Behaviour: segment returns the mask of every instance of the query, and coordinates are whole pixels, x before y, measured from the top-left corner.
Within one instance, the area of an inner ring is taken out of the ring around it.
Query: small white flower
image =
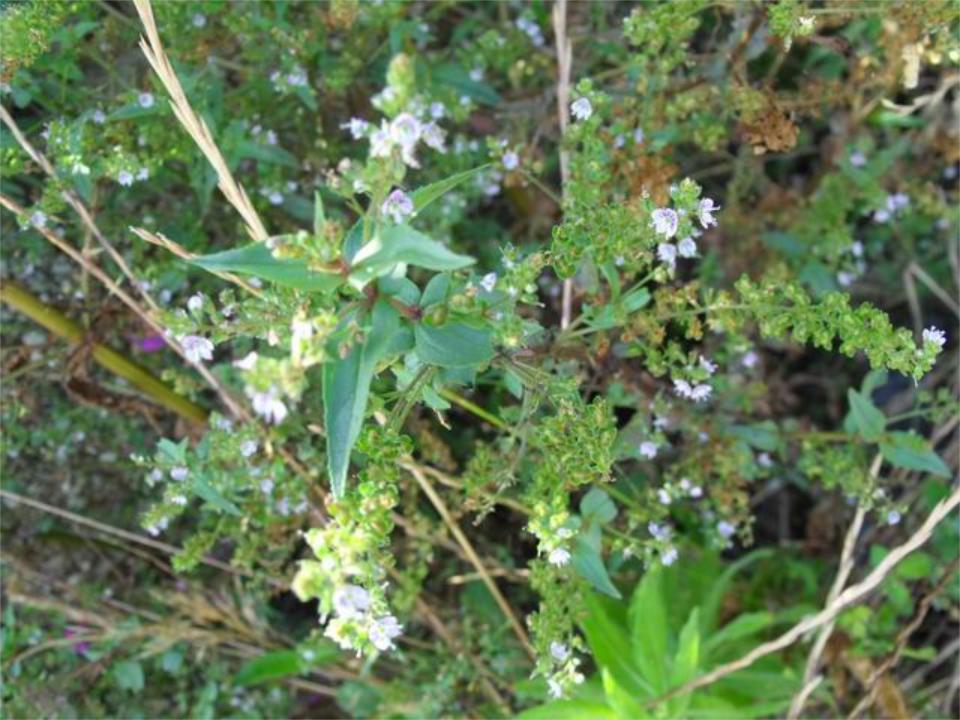
[[[403,147],[413,147],[420,138],[422,130],[422,126],[419,120],[410,113],[406,112],[400,114],[391,122],[389,131],[392,140]]]
[[[365,134],[370,125],[369,122],[357,117],[352,117],[348,122],[340,125],[340,128],[347,129],[354,140],[360,140]]]
[[[679,218],[678,214],[675,210],[668,208],[658,208],[651,213],[651,224],[654,228],[655,232],[668,238],[672,238],[676,234],[679,223]]]
[[[669,539],[671,535],[671,531],[669,527],[660,525],[654,522],[650,522],[648,525],[648,530],[653,537],[658,540],[665,541]]]
[[[256,351],[252,351],[243,358],[234,362],[233,365],[239,369],[248,371],[254,368],[258,359],[258,354]]]
[[[170,502],[175,505],[181,506],[185,506],[187,503],[187,497],[181,494],[177,494],[170,498]]]
[[[274,485],[273,479],[268,478],[261,481],[259,485],[260,489],[263,494],[268,495],[272,492]]]
[[[946,336],[943,330],[941,330],[935,327],[931,327],[923,330],[922,337],[924,344],[930,343],[936,345],[938,349],[942,348],[946,342]]]
[[[760,466],[765,468],[769,468],[773,466],[773,462],[770,456],[767,452],[761,452],[757,457],[757,462]]]
[[[838,284],[842,287],[849,287],[853,283],[855,278],[853,274],[847,271],[839,271],[836,277]]]
[[[210,340],[201,336],[193,335],[188,335],[180,338],[180,342],[187,360],[194,363],[212,360],[214,345]]]
[[[882,208],[875,211],[873,217],[874,222],[881,224],[885,224],[890,220],[891,214],[888,210]]]
[[[393,615],[386,615],[375,620],[370,627],[368,634],[370,640],[377,649],[382,652],[396,648],[393,640],[402,634],[402,627]]]
[[[553,565],[559,567],[566,565],[570,561],[571,557],[570,553],[564,548],[560,547],[551,551],[548,556],[548,561]]]
[[[692,237],[686,237],[679,241],[678,246],[678,251],[680,256],[686,258],[692,258],[696,256],[697,252],[697,247],[696,243]]]
[[[179,466],[171,469],[170,471],[170,475],[172,479],[178,482],[184,481],[189,475],[189,470],[185,467]]]
[[[671,505],[672,499],[669,493],[666,489],[662,488],[658,490],[657,495],[658,501],[663,505]]]
[[[269,202],[273,205],[276,206],[282,205],[284,201],[284,197],[282,193],[278,190],[274,190],[269,192],[268,197]]]
[[[626,142],[626,138],[625,138],[624,134],[620,133],[614,139],[614,147],[618,149],[623,148]]]
[[[897,525],[901,520],[901,514],[895,510],[890,510],[887,515],[887,523],[892,526],[893,525]]]
[[[96,124],[100,125],[106,123],[106,116],[104,112],[100,109],[96,109],[93,113],[91,117],[92,121]]]
[[[577,120],[584,121],[588,120],[591,116],[593,111],[592,106],[588,98],[582,96],[572,103],[571,108],[571,113]]]
[[[661,555],[661,563],[665,566],[670,566],[674,564],[678,558],[678,550],[674,547],[668,547]]]
[[[741,364],[745,367],[749,369],[753,368],[757,365],[759,361],[759,357],[757,353],[753,350],[749,350],[741,359]]]
[[[861,241],[854,241],[850,247],[850,251],[854,256],[858,258],[862,257],[864,253],[864,247]]]
[[[414,213],[414,204],[410,197],[400,189],[395,189],[387,198],[383,203],[381,207],[382,213],[390,218],[396,223],[400,223],[407,217]]]
[[[903,193],[895,193],[888,196],[886,200],[886,207],[891,212],[895,212],[904,209],[910,205],[910,197]]]
[[[493,292],[498,278],[496,272],[490,272],[483,276],[479,283],[482,288],[488,293]]]
[[[276,146],[278,141],[278,137],[275,131],[271,130],[267,130],[265,135],[266,139],[268,145]]]
[[[689,382],[683,379],[674,379],[673,381],[675,393],[680,396],[689,399],[692,395],[692,387]]]
[[[736,526],[728,521],[722,520],[717,525],[717,531],[723,538],[728,539],[734,535],[736,531]]]
[[[614,262],[617,267],[621,267],[625,264],[626,260],[623,256],[617,256],[614,261]]]
[[[708,400],[712,393],[712,387],[708,384],[701,383],[696,385],[691,391],[690,398],[696,402],[702,402]]]
[[[650,459],[655,458],[658,452],[659,446],[655,443],[651,441],[645,441],[640,444],[639,449],[641,456]]]
[[[430,115],[432,119],[437,120],[442,119],[446,114],[446,107],[442,102],[436,101],[431,103],[429,110]]]
[[[469,74],[470,79],[475,82],[481,82],[484,78],[484,68],[474,68]]]
[[[561,699],[564,695],[564,691],[562,686],[556,679],[550,678],[548,681],[548,692],[551,698],[556,699]]]
[[[47,218],[46,214],[38,210],[33,213],[30,217],[30,223],[37,228],[41,228],[45,227],[47,222]]]
[[[701,355],[699,357],[699,364],[701,368],[705,370],[708,374],[712,376],[716,371],[718,367],[717,365],[708,359]]]
[[[864,167],[867,163],[867,159],[864,153],[858,150],[850,154],[849,159],[850,165],[856,168]]]
[[[702,487],[698,486],[692,486],[689,491],[690,497],[694,499],[698,499],[703,496],[703,492]]]
[[[359,618],[369,610],[371,603],[370,595],[365,589],[356,585],[348,584],[339,587],[333,592],[332,602],[335,613],[342,618]]]
[[[569,657],[570,653],[569,647],[565,644],[558,641],[552,641],[549,648],[551,656],[558,662],[564,662]]]
[[[81,175],[85,176],[90,174],[90,168],[82,162],[78,161],[72,165],[72,173],[75,175]]]
[[[197,313],[201,311],[204,303],[204,298],[202,294],[196,293],[189,298],[187,302],[187,307],[190,312]]]
[[[144,92],[138,95],[138,103],[141,107],[146,109],[150,108],[154,105],[155,101],[154,96],[149,92]]]
[[[133,174],[125,170],[118,172],[117,181],[121,186],[128,187],[132,185],[134,181],[134,177]]]
[[[705,229],[718,224],[716,219],[713,214],[719,210],[719,206],[716,206],[713,200],[709,198],[702,198],[698,205],[698,217],[701,224]]]
[[[519,155],[514,151],[508,151],[502,155],[501,161],[505,169],[509,171],[515,170],[519,165]]]
[[[200,13],[195,13],[192,18],[192,23],[194,27],[199,28],[203,28],[207,24],[207,20],[206,16]]]
[[[243,442],[240,447],[240,453],[244,458],[248,458],[257,452],[258,444],[255,440],[249,439]]]
[[[644,142],[645,136],[644,132],[642,128],[637,128],[634,132],[633,137],[635,144],[641,144]]]

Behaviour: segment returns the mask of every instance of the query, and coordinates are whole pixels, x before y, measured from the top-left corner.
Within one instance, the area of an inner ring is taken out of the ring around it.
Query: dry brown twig
[[[562,196],[565,206],[568,195],[569,171],[569,153],[563,146],[563,138],[566,134],[570,116],[570,83],[572,63],[572,47],[567,32],[567,0],[557,0],[553,7],[552,20],[555,39],[558,70],[557,91],[557,106],[561,138],[559,155],[561,172]],[[561,330],[565,330],[570,325],[572,314],[573,278],[566,278],[563,283],[561,325]]]
[[[794,720],[799,717],[806,700],[823,678],[817,675],[822,654],[835,626],[835,621],[829,621],[820,630],[809,654],[804,672],[802,689],[792,701],[788,714],[788,720]],[[827,597],[825,607],[830,607],[836,600],[846,583],[854,567],[854,553],[866,513],[866,506],[861,500],[857,505],[855,514],[844,540],[841,557],[836,576]],[[882,454],[877,453],[870,467],[869,474],[868,487],[872,488],[879,473],[883,458]]]
[[[774,640],[758,646],[742,657],[724,665],[647,702],[647,706],[655,706],[670,699],[709,685],[733,673],[748,667],[761,658],[789,647],[806,634],[833,620],[848,608],[858,603],[878,587],[889,574],[901,561],[928,541],[937,525],[960,505],[960,487],[955,487],[949,497],[938,503],[918,530],[906,541],[892,550],[861,582],[851,586],[841,593],[833,603],[816,614],[803,620]]]
[[[154,17],[150,0],[133,0],[147,37],[141,37],[140,46],[146,58],[170,96],[170,102],[175,116],[216,171],[220,188],[228,202],[236,209],[245,223],[249,234],[254,241],[265,241],[269,235],[244,189],[234,178],[207,125],[193,109],[163,48]]]

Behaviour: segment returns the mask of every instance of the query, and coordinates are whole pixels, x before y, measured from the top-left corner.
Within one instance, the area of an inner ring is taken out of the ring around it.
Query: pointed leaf
[[[666,661],[667,657],[669,622],[663,588],[662,567],[652,567],[643,577],[635,589],[631,599],[628,613],[632,642],[632,656],[641,673],[658,695],[667,689]]]
[[[885,459],[899,467],[922,472],[927,472],[948,478],[952,475],[950,469],[924,438],[912,432],[890,432],[881,443],[881,451]]]
[[[264,243],[255,243],[243,247],[222,252],[193,258],[187,262],[211,272],[229,272],[255,276],[282,286],[305,290],[328,292],[342,284],[343,278],[338,274],[311,271],[304,260],[278,259],[274,257]]]
[[[601,531],[599,523],[592,523],[586,531],[582,531],[577,535],[572,556],[572,564],[577,573],[591,584],[594,589],[611,597],[618,599],[622,597],[616,586],[612,583],[602,557],[601,550]]]
[[[650,696],[653,692],[651,687],[639,671],[631,656],[630,636],[622,619],[622,604],[595,593],[588,593],[585,600],[588,612],[582,623],[582,627],[593,655],[598,665],[609,670],[619,685],[635,696]],[[660,656],[660,663],[664,662],[664,656]]]
[[[413,192],[411,197],[416,213],[420,213],[429,205],[457,186],[470,179],[489,167],[489,163],[466,171],[455,174],[437,182],[419,188]]]
[[[380,228],[373,238],[357,251],[352,261],[351,279],[363,285],[371,279],[386,274],[398,263],[404,263],[432,270],[443,271],[461,269],[472,264],[476,261],[471,257],[455,253],[441,243],[436,241],[406,225],[395,225]]]
[[[486,363],[494,356],[490,330],[476,328],[461,323],[453,322],[438,326],[433,326],[422,322],[415,325],[416,354],[424,363],[451,368],[467,367]]]
[[[364,342],[355,345],[345,357],[324,363],[322,375],[324,414],[327,439],[328,471],[334,498],[343,497],[351,451],[360,433],[367,404],[370,386],[377,364],[387,353],[401,329],[398,313],[386,302],[381,301],[374,306],[372,326]]]
[[[854,422],[860,435],[869,442],[875,442],[880,438],[886,424],[886,419],[884,415],[872,402],[868,397],[852,389],[848,389],[848,398]]]

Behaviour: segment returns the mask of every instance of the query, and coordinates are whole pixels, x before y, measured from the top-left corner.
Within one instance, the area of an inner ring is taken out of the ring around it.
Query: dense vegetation
[[[488,2],[4,0],[0,3],[2,318],[2,701],[6,717],[500,717],[553,718],[955,717],[958,713],[958,338],[960,254],[960,6],[950,0],[578,2]]]

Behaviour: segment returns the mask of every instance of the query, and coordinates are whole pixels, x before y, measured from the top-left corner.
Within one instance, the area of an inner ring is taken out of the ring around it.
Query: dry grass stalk
[[[140,46],[146,58],[170,96],[171,105],[175,116],[216,171],[219,187],[228,201],[241,216],[251,237],[256,241],[266,240],[268,235],[263,224],[244,189],[234,178],[207,125],[192,108],[161,43],[150,0],[133,0],[147,37],[141,37]]]
[[[816,614],[803,620],[774,640],[758,646],[742,657],[713,670],[648,702],[647,706],[655,706],[670,699],[709,685],[733,673],[748,667],[761,658],[789,647],[806,634],[832,621],[848,608],[860,602],[880,585],[898,564],[928,541],[937,526],[960,505],[960,487],[956,487],[949,497],[938,503],[921,526],[907,541],[893,549],[864,580],[848,588],[838,596],[834,602]]]
[[[567,201],[569,177],[569,152],[563,147],[562,138],[566,134],[570,116],[570,83],[572,64],[572,47],[567,32],[567,0],[557,0],[553,8],[552,21],[555,38],[558,69],[557,94],[558,114],[561,138],[559,155],[561,172],[562,196],[565,205]],[[573,278],[566,278],[563,284],[561,319],[561,330],[565,330],[570,325],[572,314]]]

